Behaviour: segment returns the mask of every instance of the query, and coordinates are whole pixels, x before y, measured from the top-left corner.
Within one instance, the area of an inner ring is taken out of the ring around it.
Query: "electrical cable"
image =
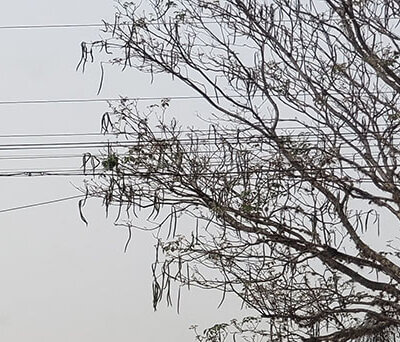
[[[161,144],[169,142],[189,146],[198,144],[209,145],[216,145],[219,141],[224,142],[253,144],[258,143],[269,142],[268,137],[257,135],[242,136],[238,134],[223,134],[219,135],[207,130],[203,131],[201,135],[196,135],[197,131],[192,131],[193,136],[181,137],[166,137],[160,132],[158,137],[156,132],[153,132],[154,136],[154,144],[158,143]],[[0,150],[15,149],[30,149],[39,147],[52,148],[73,148],[118,146],[122,147],[145,146],[151,142],[135,138],[131,139],[124,138],[120,140],[107,140],[85,141],[66,141],[33,143],[29,142],[19,143],[0,143]],[[294,142],[314,143],[321,142],[322,138],[328,138],[332,136],[346,137],[349,140],[355,140],[359,137],[353,132],[345,132],[340,135],[335,133],[320,134],[304,133],[294,135],[286,134],[281,135],[281,139],[289,138]],[[373,136],[364,135],[362,139],[366,139],[370,142],[384,141],[383,138],[377,139]],[[392,144],[400,139],[400,134],[391,138]],[[121,135],[125,137],[125,134],[119,134]],[[346,146],[342,146],[344,149]]]
[[[115,136],[118,134],[103,132],[105,133],[99,132],[84,132],[80,133],[45,133],[39,134],[41,133],[33,134],[28,133],[14,134],[0,134],[0,138],[29,138],[58,137],[65,137],[86,136],[106,136],[108,135]]]
[[[73,196],[65,197],[47,201],[33,203],[31,204],[18,206],[4,209],[0,209],[0,213],[5,213],[24,209],[42,206],[48,205],[52,204],[66,201],[74,199],[81,198],[85,197],[85,195],[77,195]]]
[[[3,209],[0,210],[0,213],[5,213],[24,209],[42,206],[53,204],[79,198],[85,197],[85,195],[75,195],[73,196],[65,197],[47,201],[40,202],[14,207]],[[64,170],[64,172],[58,174],[58,175],[77,176],[94,176],[105,175],[105,173],[95,173],[87,175],[83,175],[81,170],[75,170],[76,171],[82,173],[80,174],[72,173],[73,170]],[[47,173],[47,171],[41,171],[30,174],[28,172],[24,175],[30,177],[36,175],[44,175],[45,172]],[[358,181],[361,183],[372,183],[372,181],[368,179],[360,179],[356,181]],[[210,173],[210,175],[214,176],[218,174],[227,174],[223,172],[216,172],[218,171]],[[266,170],[264,171],[273,172],[277,170]],[[48,175],[57,175],[56,173],[51,174],[50,171]],[[0,174],[0,177],[7,176],[3,174]],[[243,173],[238,171],[236,174],[241,174]],[[234,174],[234,172],[228,172],[228,174]],[[337,169],[343,169],[343,167],[338,167]],[[161,172],[154,172],[161,175]],[[169,173],[169,175],[173,175],[173,173]],[[206,176],[206,173],[201,174]],[[333,167],[329,169],[336,169]],[[19,175],[23,177],[23,174]],[[144,175],[148,173],[145,172]],[[188,176],[189,174],[184,175]]]
[[[34,24],[28,25],[20,24],[22,25],[15,24],[17,25],[4,25],[0,26],[0,30],[23,30],[44,29],[59,29],[80,28],[93,28],[104,27],[104,23],[83,23],[81,24]]]
[[[81,132],[77,133],[63,132],[54,132],[50,133],[26,133],[4,134],[0,134],[0,139],[5,138],[48,138],[56,137],[95,136],[111,136],[116,137],[130,135],[130,132]],[[248,132],[250,130],[240,130],[240,127],[235,129],[224,128],[223,130],[218,127],[209,127],[211,128],[195,129],[180,129],[179,133],[183,134],[188,133],[196,134],[200,133],[206,135],[212,135],[216,132],[222,131],[228,133],[233,133],[235,134]],[[298,124],[296,125],[281,127],[277,127],[276,130],[281,131],[304,130],[300,133],[302,137],[310,136],[319,138],[322,136],[334,136],[336,133],[317,134],[313,133],[309,133],[310,127],[304,126]],[[386,124],[376,124],[376,127],[380,127],[384,128],[389,126]],[[166,133],[162,131],[152,131],[156,135],[160,135]],[[346,133],[341,133],[341,135],[356,135],[352,132],[348,132]],[[289,119],[281,122],[290,122],[294,121]],[[325,130],[320,128],[319,130],[322,132]]]
[[[167,99],[170,100],[205,100],[205,97],[202,95],[183,95],[179,96],[170,96],[156,97],[152,96],[146,97],[147,96],[135,97],[103,98],[91,98],[85,99],[81,98],[47,99],[25,100],[4,100],[0,101],[0,105],[30,105],[53,104],[65,104],[88,103],[113,102],[122,101],[159,101]],[[389,91],[383,91],[376,92],[375,90],[374,94],[397,94],[397,92],[393,90]],[[225,99],[224,95],[206,95],[211,99]],[[225,94],[226,97],[233,98],[246,98],[243,95]],[[313,96],[309,93],[297,93],[296,96]],[[269,94],[269,96],[278,98],[280,97],[284,97],[284,95]],[[260,94],[258,95],[253,95],[254,98],[261,98],[265,95]],[[328,94],[340,94],[336,92],[332,92]]]
[[[105,26],[105,24],[114,25],[114,23],[108,23],[104,21],[101,23],[87,23],[65,24],[24,24],[4,25],[0,26],[0,30],[25,30],[48,29],[62,29],[85,28],[100,28]],[[284,22],[288,23],[293,22],[289,19],[281,19],[279,20],[274,20],[274,22]],[[400,17],[396,17],[384,18],[380,17],[379,19],[392,20],[400,20]],[[117,26],[130,26],[133,24],[129,23],[122,22],[117,24]],[[218,22],[214,21],[202,21],[203,24],[215,24]],[[330,21],[343,21],[343,18],[331,18]],[[156,23],[150,22],[146,22],[145,25],[156,25]],[[218,24],[225,23],[223,24],[232,23],[227,21],[221,22],[219,20]],[[184,22],[190,24],[190,21]],[[210,17],[205,17],[210,19]]]
[[[137,97],[115,98],[100,98],[78,99],[67,98],[63,99],[48,99],[26,100],[6,100],[0,101],[0,105],[22,105],[26,104],[29,105],[52,104],[63,104],[86,103],[114,102],[126,100],[129,101],[156,101],[165,99],[176,100],[187,100],[204,99],[204,97],[200,95],[195,95],[191,96],[178,96],[156,97]],[[209,98],[220,98],[223,96],[219,96],[210,95]],[[243,97],[238,95],[233,95],[229,97]]]
[[[206,172],[190,173],[170,171],[154,170],[149,171],[145,168],[136,170],[129,170],[125,171],[121,169],[117,171],[110,171],[104,170],[100,172],[95,169],[90,173],[91,167],[87,167],[85,173],[82,166],[78,169],[59,168],[53,169],[27,169],[23,170],[19,169],[0,169],[0,177],[5,177],[21,175],[33,176],[38,176],[62,174],[66,174],[88,176],[98,175],[105,176],[115,175],[117,176],[125,176],[150,175],[173,176],[180,174],[187,177],[198,176],[231,175],[253,174],[260,173],[264,174],[273,173],[279,173],[283,169],[271,167],[259,167],[255,169],[255,165],[251,165],[250,171],[239,170],[235,162],[232,159],[230,162],[223,165],[218,162],[210,162],[209,166],[215,169]],[[388,168],[393,168],[398,167],[398,165],[388,164],[379,164],[374,166],[368,165],[360,165],[356,167],[352,165],[343,166],[338,166],[310,167],[304,168],[300,171],[314,172],[319,171],[341,171],[347,170],[354,171],[374,169],[377,167]],[[301,172],[295,169],[294,168],[291,172]],[[283,171],[288,171],[284,167]]]
[[[12,25],[4,25],[0,26],[0,30],[25,30],[48,29],[62,29],[85,28],[105,28],[106,22],[102,23],[92,23],[70,24],[32,24],[24,25],[25,24],[17,25],[19,24]],[[118,23],[118,26],[130,26],[133,24],[127,23]],[[215,24],[217,21],[205,21],[204,24]],[[147,25],[157,25],[154,23],[148,22]],[[115,25],[112,23],[107,23],[107,25]]]
[[[42,206],[45,206],[53,204],[71,200],[74,199],[83,198],[87,195],[77,195],[60,198],[46,201],[38,202],[30,204],[13,207],[4,209],[0,209],[0,214],[10,212],[26,209],[31,208]]]

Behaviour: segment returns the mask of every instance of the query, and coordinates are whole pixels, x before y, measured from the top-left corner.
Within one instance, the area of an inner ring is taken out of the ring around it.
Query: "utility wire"
[[[117,133],[97,132],[83,132],[81,133],[45,133],[39,134],[41,133],[33,134],[26,133],[16,134],[0,134],[0,138],[29,138],[58,137],[66,137],[87,136],[106,136],[110,135],[114,136],[123,134],[122,133],[116,134]]]
[[[80,172],[49,172],[43,173],[27,172],[16,174],[0,174],[0,178],[4,177],[9,178],[21,178],[44,177],[96,177],[101,176],[104,180],[107,175],[106,173],[92,173],[88,172],[84,175],[81,170]],[[224,173],[215,171],[216,172],[199,175],[202,176],[209,176],[214,177],[219,175],[226,176],[231,176],[235,175],[238,176],[243,174],[243,172],[228,172]],[[374,184],[377,182],[365,177],[355,179],[357,184]],[[381,180],[379,183],[382,184],[395,184],[400,186],[400,182],[393,181],[393,183]],[[289,177],[293,180],[300,180],[303,178],[299,175],[298,177],[293,176]],[[176,176],[171,172],[169,173],[164,173],[163,176]],[[143,172],[141,175],[144,177],[148,177],[150,173]],[[138,174],[134,174],[124,174],[124,176],[138,176]],[[257,175],[253,175],[249,178],[254,179],[259,179]],[[191,174],[184,174],[184,176],[191,176]],[[324,179],[322,177],[314,179]],[[112,176],[109,173],[108,176]]]
[[[42,29],[62,29],[83,28],[93,28],[104,27],[104,23],[83,23],[81,24],[42,24],[20,25],[4,25],[0,26],[0,30],[21,30]]]
[[[3,213],[15,211],[25,209],[42,206],[48,205],[60,202],[62,202],[74,199],[81,198],[85,197],[85,195],[77,195],[73,196],[65,197],[47,201],[42,202],[38,202],[26,205],[18,206],[0,210],[0,213]]]
[[[78,143],[30,144],[14,144],[0,145],[0,152],[5,151],[41,151],[78,150],[84,150],[82,157],[86,153],[91,151],[94,149],[99,150],[109,148],[111,152],[116,152],[121,149],[140,148],[147,146],[144,142],[134,141],[125,141],[123,142],[108,142],[88,143],[86,144],[82,142]],[[258,151],[263,152],[269,152],[276,151],[267,145],[261,146],[263,142],[261,139],[249,140],[251,139],[238,139],[234,138],[230,139],[225,138],[226,143],[230,141],[233,148],[238,151],[240,150],[240,144],[252,144],[255,146],[243,146],[243,152],[254,152]],[[188,140],[179,142],[179,146],[196,147],[212,147],[217,146],[216,149],[199,149],[190,151],[186,151],[186,153],[193,154],[216,153],[219,151],[218,146],[220,142],[219,140],[215,141],[214,139],[198,139],[198,141],[193,141],[193,143]],[[310,148],[317,148],[321,149],[323,146],[298,146],[288,147],[295,151],[304,151]],[[354,146],[346,145],[341,147],[341,151],[348,150],[354,150]],[[372,143],[368,146],[371,148],[379,148],[378,143]],[[307,140],[303,143],[317,143],[317,141]],[[393,141],[398,141],[400,138],[397,138]],[[160,139],[160,144],[164,143]],[[354,145],[359,147],[363,145]]]
[[[91,23],[59,24],[24,24],[4,25],[0,26],[0,30],[24,30],[47,29],[63,29],[86,28],[98,28],[105,27],[105,25],[109,25],[114,26],[114,22],[108,22],[104,21],[101,23]],[[118,23],[117,21],[117,26],[130,26],[134,23],[132,19],[130,23],[124,22]],[[280,22],[285,23],[290,23],[294,21],[287,19],[281,19],[279,20],[273,20],[274,23]],[[205,24],[215,24],[218,22],[215,20],[207,20],[200,23]],[[332,18],[328,21],[339,22],[344,21],[344,18]],[[400,17],[394,17],[384,18],[380,17],[379,19],[392,20],[399,20]],[[156,25],[160,23],[158,22],[156,23],[151,21],[147,21],[145,25]],[[233,22],[225,21],[222,21],[217,24],[230,24]],[[190,21],[186,21],[185,24],[190,24]],[[206,17],[204,18],[211,19],[210,17]]]
[[[129,135],[131,134],[128,132],[82,132],[76,133],[62,132],[53,132],[49,133],[27,133],[5,134],[0,134],[0,138],[27,138],[58,137],[92,136],[115,136],[113,137]],[[207,135],[214,132],[214,130],[217,132],[222,131],[222,129],[215,127],[214,128],[210,127],[211,128],[195,129],[185,129],[179,130],[179,133],[201,133]],[[304,126],[298,124],[298,125],[279,127],[275,129],[283,131],[298,130],[302,130],[309,131],[311,128]],[[240,127],[236,129],[223,128],[223,133],[224,132],[237,134],[238,132],[243,133],[248,132],[248,129],[240,129]],[[304,132],[301,136],[309,135],[314,137],[316,135],[312,133]],[[378,124],[375,126],[384,128],[389,126],[386,124]],[[154,134],[162,134],[166,132],[160,131],[153,131]],[[356,133],[349,132],[347,133],[342,133],[342,135],[353,135]],[[290,122],[294,121],[289,119],[281,122]],[[334,133],[326,133],[327,136],[336,134]],[[323,128],[320,130],[323,131]]]
[[[53,154],[55,155],[6,155],[4,156],[0,155],[0,160],[27,160],[46,159],[75,159],[79,158],[82,159],[83,155],[84,154],[69,154],[59,155]],[[92,153],[92,156],[100,157],[102,155],[93,155]]]
[[[264,167],[260,166],[255,170],[254,165],[250,165],[250,171],[242,170],[238,170],[236,163],[230,160],[230,163],[226,163],[221,168],[221,163],[215,162],[211,162],[209,166],[214,169],[203,172],[182,172],[155,170],[157,171],[150,171],[146,168],[136,169],[138,170],[121,169],[117,172],[105,170],[99,171],[88,166],[85,173],[82,167],[78,169],[74,168],[36,169],[19,170],[17,169],[0,169],[0,177],[21,176],[41,176],[61,174],[87,176],[113,176],[117,177],[124,176],[129,176],[133,177],[140,176],[148,177],[149,175],[172,176],[180,175],[189,177],[198,176],[217,176],[232,175],[255,174],[266,174],[284,171],[291,171],[284,168]],[[348,170],[352,171],[373,170],[377,167],[388,168],[397,168],[397,165],[389,164],[380,164],[375,166],[366,165],[352,166],[354,165],[340,166],[324,166],[320,167],[316,166],[309,167],[305,167],[300,170],[293,169],[292,173],[303,171],[307,172],[326,171],[341,171]]]
[[[19,105],[30,104],[34,105],[49,104],[57,104],[92,103],[110,102],[125,101],[159,101],[167,99],[170,100],[186,100],[207,99],[202,95],[184,95],[180,96],[174,96],[152,97],[148,97],[144,96],[140,97],[129,97],[107,98],[95,98],[81,99],[77,98],[51,99],[23,100],[6,100],[0,101],[0,105]],[[213,99],[226,99],[223,95],[207,95],[208,98]],[[396,91],[380,91],[378,92],[374,92],[374,94],[396,94]],[[245,95],[234,95],[226,94],[225,96],[231,98],[245,98]],[[312,96],[312,94],[308,93],[297,93],[296,96]],[[257,95],[252,96],[259,99],[265,95],[260,94]],[[272,94],[269,96],[276,97],[284,97],[284,95],[276,95]],[[340,94],[336,92],[332,92],[330,94]]]
[[[75,196],[70,196],[51,200],[33,203],[30,204],[13,207],[8,208],[0,210],[0,214],[10,212],[17,211],[25,209],[43,206],[45,206],[57,203],[68,201],[74,199],[83,198],[87,195],[73,195]],[[364,181],[365,183],[369,181]]]
[[[128,140],[124,140],[117,141],[67,141],[43,143],[14,143],[0,144],[0,152],[11,151],[17,153],[25,151],[60,151],[85,150],[80,154],[31,154],[27,155],[15,154],[6,154],[0,153],[0,160],[18,160],[82,158],[85,154],[90,152],[90,156],[104,156],[104,149],[109,149],[109,152],[118,153],[122,156],[129,156],[121,151],[126,149],[146,147],[149,142],[145,142],[137,139]],[[247,152],[254,153],[258,152],[270,153],[274,151],[268,144],[268,139],[261,136],[243,136],[227,135],[219,137],[210,136],[206,130],[203,134],[198,136],[193,139],[189,137],[185,138],[172,139],[167,137],[159,137],[151,143],[157,144],[170,143],[178,144],[183,147],[197,147],[184,153],[193,154],[217,154],[220,152],[218,147],[220,142],[228,143],[232,148],[239,150],[243,147]],[[292,146],[293,150],[305,150],[308,148],[323,148],[321,144],[322,135],[309,135],[309,139],[304,135],[294,134],[296,135],[282,135],[282,138],[290,137],[294,143],[299,142],[303,142],[310,145],[296,147]],[[371,137],[365,137],[369,142],[369,148],[380,148],[379,143],[384,140]],[[348,144],[341,146],[342,155],[351,157],[354,147]],[[357,136],[352,133],[343,133],[347,140],[351,140],[355,146],[359,146],[356,141]],[[391,143],[394,144],[400,140],[400,136],[394,136]],[[323,139],[329,139],[330,134],[327,134]],[[97,152],[92,152],[94,148]],[[347,149],[348,153],[344,152]]]
[[[33,24],[23,25],[25,24],[17,25],[19,24],[11,25],[4,25],[0,26],[0,30],[24,30],[47,29],[63,29],[86,28],[103,28],[107,25],[114,25],[114,23],[104,21],[101,23],[92,23],[70,24]],[[122,23],[117,23],[117,26],[133,26],[133,19],[131,23],[124,22]],[[218,22],[214,21],[204,21],[201,23],[208,24],[215,24]],[[147,25],[157,25],[157,23],[151,22],[147,22]],[[289,23],[289,20],[285,21]],[[189,24],[188,20],[186,23]]]
[[[54,104],[61,103],[65,104],[82,103],[90,103],[113,102],[125,100],[132,101],[153,101],[166,99],[183,100],[200,99],[204,99],[204,97],[199,95],[200,96],[178,96],[156,97],[146,97],[114,98],[100,98],[78,99],[67,98],[65,99],[48,99],[26,100],[10,100],[0,101],[0,105],[16,105],[31,104],[35,105],[46,104]],[[233,97],[241,97],[239,96],[230,96]],[[212,98],[217,96],[209,96]]]
[[[59,154],[61,155],[53,154],[49,154],[47,155],[10,155],[0,156],[0,161],[10,161],[14,160],[17,161],[40,160],[50,160],[61,159],[66,160],[79,159],[82,161],[84,154]],[[205,151],[193,151],[187,154],[195,155],[198,154],[203,154],[201,153],[208,154],[217,153],[218,150],[210,150]],[[353,153],[349,153],[340,155],[346,158],[352,158],[355,160],[362,160],[362,156],[351,154]],[[91,157],[102,158],[107,157],[107,155],[101,154],[93,154],[92,152]],[[130,155],[127,153],[118,153],[118,157],[127,157]],[[379,153],[377,152],[370,155],[374,158],[379,158]],[[261,160],[262,156],[257,156],[258,159]],[[272,152],[272,150],[268,150],[267,152]],[[252,150],[248,152],[256,152]],[[215,156],[219,159],[220,160],[219,156]],[[0,169],[0,171],[3,170],[5,169]]]
[[[215,134],[215,136],[213,131],[205,130],[203,131],[191,131],[195,135],[182,137],[166,136],[159,132],[159,135],[154,132],[154,139],[152,143],[157,144],[161,144],[170,142],[178,144],[187,145],[205,144],[212,145],[219,144],[220,142],[243,143],[253,144],[258,143],[267,143],[269,139],[261,135],[257,135],[256,131],[254,135],[240,135],[233,131],[234,134]],[[141,146],[146,146],[151,142],[142,140],[135,138],[131,139],[125,138],[125,134],[120,134],[124,138],[120,140],[104,140],[82,141],[72,141],[40,142],[34,143],[30,142],[18,143],[0,143],[0,150],[4,150],[9,148],[14,149],[27,149],[39,147],[53,148],[76,148],[114,146],[124,147]],[[348,140],[358,140],[358,134],[351,132],[335,133],[317,134],[301,132],[297,134],[283,134],[279,136],[283,139],[288,137],[294,142],[319,143],[323,138],[327,139],[331,137],[344,137]],[[370,142],[383,141],[383,138],[377,138],[370,134],[362,137]],[[400,139],[400,134],[391,137],[392,144]],[[127,133],[128,137],[131,134]],[[196,135],[198,132],[202,133]],[[246,132],[249,134],[252,132]],[[342,146],[344,149],[346,146]]]
[[[19,24],[13,25],[6,25],[0,26],[0,30],[24,30],[47,29],[63,29],[86,28],[103,28],[107,25],[114,25],[114,23],[102,22],[104,23],[92,23],[70,24],[38,24],[22,25],[24,24],[18,25]],[[133,20],[132,23],[118,23],[117,26],[133,26]],[[204,21],[203,24],[215,24],[217,21]],[[156,25],[156,23],[148,22],[147,25]]]

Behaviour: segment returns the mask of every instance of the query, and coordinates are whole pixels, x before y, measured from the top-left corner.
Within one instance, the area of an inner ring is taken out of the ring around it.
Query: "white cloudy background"
[[[192,324],[206,325],[236,317],[240,306],[236,301],[216,310],[220,295],[194,291],[183,293],[181,315],[176,315],[176,308],[167,308],[164,304],[156,313],[152,311],[150,265],[153,259],[153,236],[136,232],[127,254],[123,252],[127,232],[113,226],[113,219],[106,219],[100,202],[90,202],[85,212],[90,223],[87,228],[78,217],[77,200],[6,212],[5,209],[76,195],[73,184],[79,185],[83,178],[54,176],[4,176],[15,171],[46,170],[80,168],[81,158],[37,159],[38,156],[80,155],[84,149],[46,149],[42,150],[10,149],[28,143],[82,142],[103,139],[97,136],[63,136],[51,137],[42,135],[66,133],[82,134],[99,132],[101,115],[108,108],[105,102],[28,104],[20,101],[38,100],[114,98],[120,95],[136,97],[185,95],[185,89],[177,86],[172,87],[161,76],[152,87],[148,78],[129,71],[123,73],[116,69],[107,68],[104,87],[100,95],[96,95],[99,79],[99,64],[90,65],[85,74],[74,71],[80,56],[80,41],[99,39],[99,28],[38,28],[20,29],[7,27],[22,25],[47,25],[100,23],[102,19],[113,19],[114,2],[110,0],[37,0],[3,1],[0,14],[0,190],[0,340],[9,342],[26,341],[83,341],[87,342],[124,341],[194,341],[193,333],[187,329]],[[185,119],[195,115],[191,108],[201,112],[201,102],[187,103],[176,105],[177,115]]]

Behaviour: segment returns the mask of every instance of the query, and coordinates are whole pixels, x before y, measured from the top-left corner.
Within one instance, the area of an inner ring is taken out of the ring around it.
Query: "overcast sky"
[[[155,241],[151,235],[136,232],[127,254],[123,252],[127,232],[113,226],[113,219],[106,219],[100,202],[90,202],[86,210],[89,226],[85,226],[79,218],[76,200],[22,210],[1,213],[3,209],[60,198],[77,194],[73,184],[79,185],[82,179],[77,177],[0,177],[0,187],[2,191],[0,198],[0,338],[8,342],[27,341],[88,341],[190,341],[195,338],[188,328],[191,324],[199,324],[203,327],[237,316],[239,304],[235,301],[216,311],[220,295],[194,291],[183,293],[181,315],[176,315],[176,309],[163,306],[156,313],[152,310],[150,266],[153,259]],[[0,145],[8,144],[92,141],[100,138],[83,136],[63,137],[12,137],[3,135],[99,132],[101,115],[108,108],[105,103],[4,104],[11,101],[95,98],[99,82],[99,64],[90,65],[85,74],[74,71],[80,56],[80,41],[99,39],[99,30],[95,28],[45,29],[4,29],[10,25],[70,24],[98,23],[113,17],[114,3],[110,0],[72,0],[68,1],[32,0],[4,2],[0,16],[0,39],[2,46],[0,57]],[[185,90],[180,87],[171,87],[162,78],[151,87],[148,77],[108,68],[102,93],[98,97],[137,96],[161,96],[182,95]],[[84,150],[9,150],[3,146],[0,150],[0,173],[33,169],[48,170],[80,167],[80,158],[37,159],[27,160],[26,156],[44,156],[79,155]],[[199,107],[186,103],[179,106],[178,116],[189,118],[194,114],[187,108]]]

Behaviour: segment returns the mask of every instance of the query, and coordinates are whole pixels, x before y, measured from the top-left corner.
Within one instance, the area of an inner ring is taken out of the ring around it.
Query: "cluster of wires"
[[[82,167],[82,160],[85,154],[89,153],[100,158],[100,152],[108,149],[129,148],[140,143],[136,140],[119,139],[118,135],[112,134],[104,134],[96,132],[81,132],[79,133],[56,133],[36,134],[32,133],[22,134],[6,134],[0,135],[0,177],[86,177],[85,173]],[[58,104],[112,102],[121,101],[121,98],[92,98],[84,99],[62,98],[60,99],[41,99],[31,100],[27,99],[15,100],[0,100],[0,106],[13,105],[35,105]],[[99,28],[104,27],[104,23],[89,23],[83,24],[28,25],[18,25],[0,26],[0,30],[26,30],[49,29],[68,29]],[[210,136],[209,130],[196,130],[196,135],[205,150],[196,150],[196,153],[212,153],[212,147],[216,148],[215,143],[215,137]],[[178,101],[203,99],[202,96],[193,95],[194,96],[139,97],[135,98],[126,98],[126,100],[139,101],[162,101],[166,99]],[[304,132],[304,127],[298,126],[287,126],[283,132],[301,132],[299,133],[291,133],[292,137],[298,134],[310,144],[316,143],[321,137]],[[41,205],[45,205],[82,197],[78,195],[49,201],[1,210],[0,213]],[[250,145],[253,139],[259,143],[259,138],[246,136],[240,137],[227,135],[225,139]],[[193,142],[183,134],[179,144],[188,146]],[[240,97],[236,94],[231,97]],[[217,160],[214,166],[218,166]],[[92,172],[91,176],[97,174]],[[213,98],[217,96],[209,96]]]

